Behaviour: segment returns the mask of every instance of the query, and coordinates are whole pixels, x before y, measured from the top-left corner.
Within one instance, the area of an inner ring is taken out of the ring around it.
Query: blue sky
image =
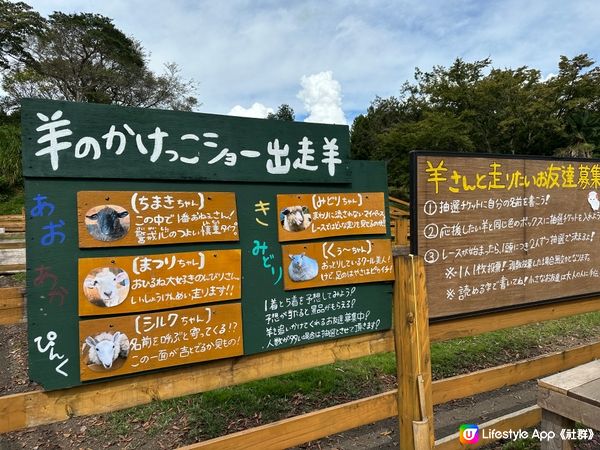
[[[320,121],[351,122],[356,115],[364,112],[376,95],[383,97],[398,94],[404,81],[412,80],[415,66],[428,71],[435,65],[449,66],[457,56],[469,61],[491,57],[495,67],[517,67],[525,65],[541,70],[543,77],[556,72],[560,55],[573,56],[586,52],[595,60],[600,59],[600,2],[592,0],[473,1],[469,0],[425,1],[274,1],[110,0],[94,1],[74,0],[24,0],[45,16],[57,9],[63,12],[94,12],[110,17],[119,29],[140,41],[150,55],[150,66],[160,72],[164,63],[173,61],[179,65],[185,78],[192,78],[199,83],[197,96],[202,103],[201,112],[225,114],[237,106],[241,115],[255,104],[253,111],[263,114],[283,103],[291,104],[299,117]]]

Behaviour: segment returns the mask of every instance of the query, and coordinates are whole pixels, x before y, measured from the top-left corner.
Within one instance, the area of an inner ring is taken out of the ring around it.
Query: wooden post
[[[428,316],[428,309],[423,258],[412,255],[395,257],[394,316],[394,333],[396,354],[398,385],[398,398],[399,438],[400,448],[404,450],[420,450],[415,444],[415,438],[413,432],[413,423],[420,422],[419,426],[428,428],[429,446],[424,448],[434,448],[431,361]],[[422,378],[421,399],[419,395],[420,375]]]
[[[396,219],[395,222],[395,228],[394,232],[395,236],[395,245],[402,246],[409,245],[409,238],[408,240],[410,221],[406,219]]]

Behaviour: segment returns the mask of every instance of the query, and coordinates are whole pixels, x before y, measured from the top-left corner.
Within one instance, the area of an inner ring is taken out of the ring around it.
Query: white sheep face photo
[[[86,297],[92,304],[102,307],[113,307],[122,303],[126,298],[129,292],[130,285],[128,273],[117,267],[103,267],[92,270],[85,278],[83,284],[83,290]]]
[[[130,229],[130,219],[128,211],[123,207],[116,205],[100,205],[92,208],[85,213],[85,225],[90,236],[96,240],[104,242],[109,242],[118,240],[124,237]]]
[[[125,360],[129,354],[130,345],[128,337],[123,333],[118,331],[114,332],[103,332],[93,336],[87,336],[84,341],[82,348],[83,353],[87,352],[87,365],[93,370],[98,371],[113,370],[123,365]]]
[[[280,213],[280,222],[284,231],[295,232],[302,231],[308,229],[312,224],[312,216],[307,206],[289,206],[282,209]]]

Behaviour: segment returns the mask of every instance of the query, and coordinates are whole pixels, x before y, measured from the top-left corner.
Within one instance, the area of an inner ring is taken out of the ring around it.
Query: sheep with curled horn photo
[[[84,294],[91,303],[97,306],[104,307],[113,307],[122,303],[128,295],[130,286],[128,273],[121,269],[116,267],[104,267],[94,269],[85,277],[83,284]]]
[[[280,214],[280,222],[284,230],[291,232],[296,232],[308,229],[312,223],[312,216],[307,206],[288,206],[283,209]]]
[[[85,216],[85,225],[90,236],[99,241],[108,242],[119,240],[125,236],[129,230],[130,225],[129,212],[122,207],[117,205],[99,205],[89,210]]]
[[[82,353],[85,352],[87,345],[87,364],[90,369],[97,371],[102,371],[114,369],[122,366],[129,353],[130,345],[128,337],[123,333],[118,331],[114,332],[102,332],[94,336],[87,336],[82,346]]]

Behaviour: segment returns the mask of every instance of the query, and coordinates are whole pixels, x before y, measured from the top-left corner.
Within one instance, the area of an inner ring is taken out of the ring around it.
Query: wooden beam
[[[0,240],[0,250],[9,249],[20,249],[25,248],[26,245],[24,240]]]
[[[25,301],[23,295],[25,290],[21,288],[12,288],[0,288],[0,325],[6,325],[10,324],[21,323],[25,321]]]
[[[459,442],[459,432],[435,441],[435,450],[464,450],[465,448],[477,448],[498,440],[493,438],[486,439],[481,437],[488,430],[504,431],[524,429],[532,427],[540,423],[541,417],[541,409],[535,405],[516,412],[497,418],[479,425],[479,432],[480,438],[478,444],[470,444],[466,447]]]
[[[600,429],[600,408],[591,404],[545,388],[540,386],[538,392],[538,405],[544,409],[569,419],[575,422],[579,422],[588,427],[598,430]]]
[[[287,448],[377,421],[396,415],[397,411],[395,396],[385,393],[369,397],[368,401],[358,400],[302,415],[210,440],[183,447],[179,450],[211,449],[220,450],[260,449],[265,450]]]
[[[511,385],[548,375],[592,361],[600,356],[600,342],[597,342],[566,350],[528,359],[514,363],[506,364],[466,374],[435,381],[433,385],[433,404],[438,404]]]
[[[359,353],[378,353],[391,350],[381,332],[381,339],[377,342],[364,336],[342,340],[343,345],[333,342],[280,351],[287,354],[272,353],[236,359],[234,363],[229,360],[213,362],[197,366],[124,379],[53,392],[36,391],[0,397],[0,417],[11,419],[0,421],[0,433],[56,422],[75,416],[104,413],[148,403],[154,400],[171,398],[197,393],[302,369],[337,360],[352,359]],[[476,380],[489,377],[497,381],[485,384],[485,389],[490,390],[509,385],[495,371],[505,371],[505,365],[458,377],[432,382],[433,404],[456,398],[462,392],[478,393],[475,387]],[[582,347],[560,353],[565,357],[554,354],[547,357],[534,358],[537,362],[533,367],[527,367],[528,360],[515,363],[515,371],[522,375],[511,377],[508,381],[516,383],[546,374],[535,365],[547,366],[545,370],[564,370],[587,361],[592,356]],[[394,417],[397,413],[396,399],[397,389],[372,397],[355,401],[374,404],[365,408],[381,409],[388,415],[381,418]],[[543,358],[553,358],[557,365],[544,363]],[[589,346],[594,354],[598,347],[598,343]],[[445,390],[451,390],[456,394],[446,395]],[[355,426],[365,425],[370,422],[363,422]],[[386,407],[391,401],[392,407]],[[455,387],[462,383],[463,387]]]
[[[0,397],[0,417],[7,417],[18,409],[22,414],[14,414],[10,421],[0,420],[0,433],[65,420],[73,416],[98,414],[149,403],[154,400],[168,399],[234,385],[359,357],[393,350],[393,342],[389,331],[281,350],[273,352],[206,363],[183,368],[122,379],[51,392],[36,391]]]
[[[424,264],[422,257],[410,256],[395,258],[395,277],[393,319],[395,326],[395,341],[398,385],[399,446],[403,449],[416,449],[413,424],[418,421],[422,428],[427,428],[426,433],[430,435],[430,449],[433,444],[433,406],[431,398],[431,360],[429,334],[428,311]],[[423,378],[422,401],[419,394],[418,383],[419,376]],[[419,406],[423,403],[423,411]]]
[[[0,265],[0,273],[17,272],[23,272],[27,269],[25,264],[8,264],[6,265]]]

